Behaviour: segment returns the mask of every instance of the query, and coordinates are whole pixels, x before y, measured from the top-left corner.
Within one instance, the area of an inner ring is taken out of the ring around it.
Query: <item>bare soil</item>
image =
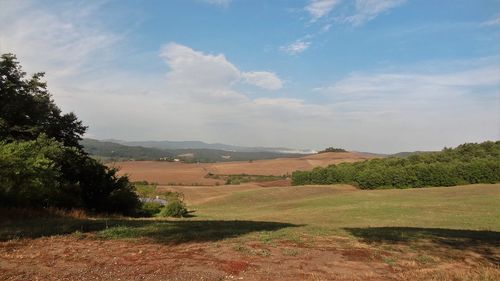
[[[473,252],[456,251],[452,249],[437,249],[435,245],[429,245],[432,250],[432,255],[424,250],[411,249],[403,245],[392,245],[388,251],[383,245],[353,244],[345,239],[317,241],[305,244],[287,241],[266,243],[256,241],[238,242],[230,241],[191,243],[172,245],[159,244],[144,239],[136,240],[100,240],[89,234],[82,237],[68,236],[59,236],[4,242],[0,243],[0,279],[5,280],[364,280],[499,280],[500,272],[499,267]]]

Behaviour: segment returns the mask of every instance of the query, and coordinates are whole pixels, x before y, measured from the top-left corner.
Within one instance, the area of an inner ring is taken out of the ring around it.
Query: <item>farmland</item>
[[[120,168],[120,173],[129,175],[132,181],[146,180],[150,182],[155,182],[161,185],[214,185],[218,183],[223,185],[224,181],[206,177],[209,173],[217,175],[221,174],[225,175],[232,174],[265,175],[283,176],[297,170],[310,170],[317,166],[326,166],[343,162],[355,162],[373,158],[373,155],[353,152],[342,152],[340,153],[324,153],[294,158],[280,158],[267,160],[245,161],[210,163],[180,163],[153,161],[130,161],[110,163],[110,165]]]

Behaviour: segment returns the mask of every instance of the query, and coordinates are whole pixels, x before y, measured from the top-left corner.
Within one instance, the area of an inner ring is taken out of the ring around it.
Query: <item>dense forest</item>
[[[41,208],[49,207],[64,208],[80,208],[95,212],[134,214],[141,206],[133,186],[126,177],[118,176],[115,169],[109,168],[89,156],[80,144],[81,137],[87,129],[73,113],[63,114],[48,92],[46,83],[42,80],[44,73],[37,73],[27,78],[14,54],[3,54],[0,61],[0,207],[18,207]]]
[[[363,162],[351,163],[344,163],[336,165],[331,165],[325,168],[318,167],[310,171],[297,171],[292,174],[292,181],[293,185],[322,184],[336,184],[341,183],[352,184],[364,189],[389,188],[410,188],[432,186],[450,186],[463,184],[486,183],[500,182],[500,141],[489,141],[478,144],[472,143],[463,144],[453,149],[446,148],[439,152],[425,152],[411,154],[405,158],[395,157],[368,160]]]

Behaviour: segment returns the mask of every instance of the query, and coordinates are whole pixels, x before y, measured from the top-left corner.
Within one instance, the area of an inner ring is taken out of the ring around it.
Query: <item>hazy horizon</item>
[[[439,150],[464,143],[500,139],[500,1],[427,1],[381,0],[242,1],[234,0],[144,1],[0,1],[0,53],[15,53],[26,73],[45,72],[49,90],[63,111],[73,111],[90,128],[85,136],[96,139],[194,141],[244,146],[281,147],[318,150],[331,146],[357,151],[384,153],[423,150]]]

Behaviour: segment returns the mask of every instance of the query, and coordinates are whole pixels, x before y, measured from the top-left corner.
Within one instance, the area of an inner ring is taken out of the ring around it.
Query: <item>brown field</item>
[[[150,182],[155,182],[161,185],[215,185],[216,183],[223,184],[223,180],[218,180],[204,177],[209,173],[222,175],[233,174],[264,175],[272,175],[279,176],[289,174],[297,170],[310,170],[315,167],[346,162],[354,162],[374,158],[372,155],[355,152],[342,152],[340,153],[325,153],[296,158],[282,158],[267,160],[260,160],[249,162],[245,161],[233,162],[209,163],[184,163],[152,161],[133,161],[117,162],[113,164],[116,167],[120,168],[120,173],[129,175],[132,181],[146,180]]]

